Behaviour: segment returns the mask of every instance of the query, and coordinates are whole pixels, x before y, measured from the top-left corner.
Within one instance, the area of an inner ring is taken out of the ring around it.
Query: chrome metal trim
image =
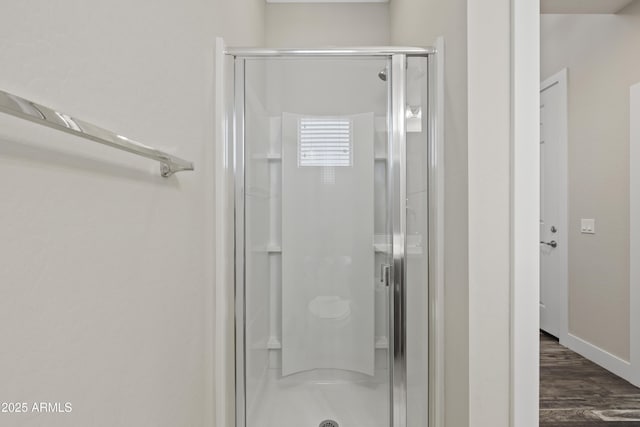
[[[194,170],[194,166],[192,162],[180,158],[135,141],[123,136],[34,102],[10,93],[0,90],[0,111],[6,114],[26,120],[115,148],[160,162],[160,172],[163,177],[168,177],[177,172],[181,171]]]
[[[239,57],[298,57],[341,56],[389,56],[397,54],[403,54],[409,56],[426,56],[436,53],[435,49],[431,47],[407,47],[403,46],[393,47],[386,47],[379,46],[375,47],[352,47],[330,48],[306,49],[287,48],[283,49],[254,48],[234,47],[228,47],[225,52],[228,55]]]
[[[390,243],[393,244],[393,212],[394,210],[392,202],[393,189],[392,168],[392,157],[394,141],[393,136],[393,92],[391,76],[392,76],[392,57],[388,56],[386,61],[387,85],[387,118],[386,122],[387,136],[386,188],[386,218],[385,231]],[[392,296],[393,290],[393,263],[392,246],[391,249],[385,256],[385,262],[389,264],[388,280],[387,287],[387,331],[388,343],[387,354],[388,376],[388,403],[389,427],[393,427],[393,415],[394,417],[393,398],[394,394],[393,387],[393,351],[394,347],[393,334],[393,300]]]
[[[445,99],[444,68],[445,54],[444,39],[440,37],[436,42],[437,53],[428,58],[429,98],[429,185],[428,189],[429,223],[428,233],[429,253],[429,384],[429,427],[443,427],[445,423],[445,385],[444,376],[446,363],[444,348],[445,337],[444,294],[444,264],[445,260],[444,241],[445,216],[444,205],[445,171],[445,125]]]
[[[389,198],[392,208],[392,283],[390,303],[390,317],[392,332],[391,347],[392,405],[392,427],[407,427],[407,387],[406,376],[407,372],[406,349],[406,303],[405,280],[406,260],[405,256],[406,214],[406,73],[406,54],[397,54],[392,56],[391,78],[392,94],[392,121],[390,146],[389,175],[391,192]]]
[[[437,338],[435,317],[437,309],[434,303],[434,297],[438,297],[436,286],[437,278],[437,266],[434,260],[438,250],[432,237],[436,236],[438,219],[437,203],[434,203],[437,192],[437,175],[435,174],[437,165],[436,161],[438,154],[436,142],[436,123],[435,116],[436,94],[434,82],[434,77],[436,73],[434,65],[437,55],[428,58],[427,66],[428,92],[427,112],[428,116],[428,152],[427,156],[428,174],[428,226],[427,230],[428,254],[428,290],[429,324],[428,329],[429,333],[428,344],[428,403],[429,407],[428,416],[428,423],[430,427],[437,426],[436,402],[437,396],[434,378],[436,374],[437,356],[435,344]]]
[[[234,150],[234,162],[233,162],[235,182],[234,192],[235,198],[234,223],[235,233],[235,278],[234,283],[235,321],[234,325],[235,331],[235,372],[236,414],[235,427],[242,427],[246,426],[246,356],[245,352],[246,348],[245,277],[245,202],[244,194],[245,178],[244,148],[245,140],[245,59],[236,59],[234,63]]]
[[[399,48],[382,48],[309,50],[265,49],[231,49],[225,53],[235,57],[234,156],[235,196],[235,283],[236,391],[236,427],[246,427],[246,361],[245,300],[244,195],[244,71],[245,59],[250,57],[295,56],[303,57],[360,56],[387,56],[391,61],[390,74],[390,105],[388,153],[388,200],[389,218],[392,235],[392,259],[389,307],[389,323],[390,333],[389,348],[391,409],[390,422],[391,427],[407,427],[407,417],[406,303],[405,281],[406,263],[406,100],[406,60],[408,56],[425,56],[436,52],[432,49],[407,48],[406,52]]]

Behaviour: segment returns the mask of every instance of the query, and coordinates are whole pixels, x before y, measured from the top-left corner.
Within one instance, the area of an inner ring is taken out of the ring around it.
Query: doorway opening
[[[640,142],[634,129],[640,109],[634,109],[634,90],[640,81],[640,63],[630,58],[640,36],[640,5],[637,1],[599,2],[571,5],[547,0],[542,2],[541,33],[541,74],[544,80],[541,89],[541,171],[540,328],[550,335],[541,335],[540,425],[573,421],[588,425],[600,423],[640,421],[640,414],[635,411],[640,394],[640,349],[637,311],[640,306],[634,249],[637,245],[634,206],[638,206],[637,166],[633,159]],[[554,214],[561,189],[555,186],[560,169],[565,169],[566,183],[565,201],[566,237],[550,230],[555,224]],[[566,157],[553,151],[554,134],[566,134]],[[560,96],[553,93],[565,92],[560,110],[546,111]],[[598,59],[592,51],[601,47],[608,53]],[[561,122],[566,122],[566,129],[556,129]],[[599,378],[599,384],[590,383],[590,378]],[[564,365],[565,375],[556,367]],[[564,246],[567,256],[559,252]]]

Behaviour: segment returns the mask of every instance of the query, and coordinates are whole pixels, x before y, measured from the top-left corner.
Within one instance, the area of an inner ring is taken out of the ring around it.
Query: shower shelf
[[[279,161],[281,161],[282,157],[280,153],[268,153],[266,154],[256,154],[252,156],[253,159],[258,160]]]
[[[374,248],[375,252],[379,253],[390,254],[392,249],[390,244],[386,243],[374,243]],[[422,247],[415,245],[408,245],[406,249],[408,255],[422,255]]]
[[[277,337],[272,336],[267,340],[266,348],[270,350],[278,350],[282,348],[281,340]],[[388,338],[385,336],[376,336],[375,339],[375,345],[374,343],[376,349],[388,349]]]
[[[267,343],[267,349],[281,349],[282,347],[280,340],[276,337],[271,336],[268,340]]]
[[[257,154],[252,156],[253,159],[258,160],[266,160],[275,162],[279,162],[283,159],[280,153],[269,153],[267,154]],[[375,161],[385,161],[388,159],[386,154],[377,154],[373,157]]]
[[[282,251],[281,247],[277,245],[269,245],[263,246],[265,245],[261,246],[256,246],[252,248],[252,252],[255,253],[259,253],[278,254],[282,252]]]
[[[278,254],[283,252],[281,246],[275,245],[269,245],[265,247],[256,249],[256,252],[266,252],[272,254]],[[387,243],[374,243],[373,246],[375,252],[389,254],[391,251],[391,245]],[[422,247],[415,245],[407,245],[407,255],[418,255],[422,254]]]
[[[375,348],[378,349],[384,349],[388,348],[388,338],[385,336],[379,336],[375,337]]]

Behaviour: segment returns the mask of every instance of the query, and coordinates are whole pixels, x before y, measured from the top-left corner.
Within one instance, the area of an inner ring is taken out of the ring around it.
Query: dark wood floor
[[[556,339],[541,332],[540,341],[540,426],[549,427],[588,427],[611,426],[627,427],[640,426],[640,389],[570,350],[560,345]]]

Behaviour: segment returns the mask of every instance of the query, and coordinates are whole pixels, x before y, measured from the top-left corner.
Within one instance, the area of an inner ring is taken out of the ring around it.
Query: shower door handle
[[[388,287],[389,286],[390,276],[390,270],[391,266],[387,264],[381,264],[380,273],[380,282],[384,284],[384,285]]]

